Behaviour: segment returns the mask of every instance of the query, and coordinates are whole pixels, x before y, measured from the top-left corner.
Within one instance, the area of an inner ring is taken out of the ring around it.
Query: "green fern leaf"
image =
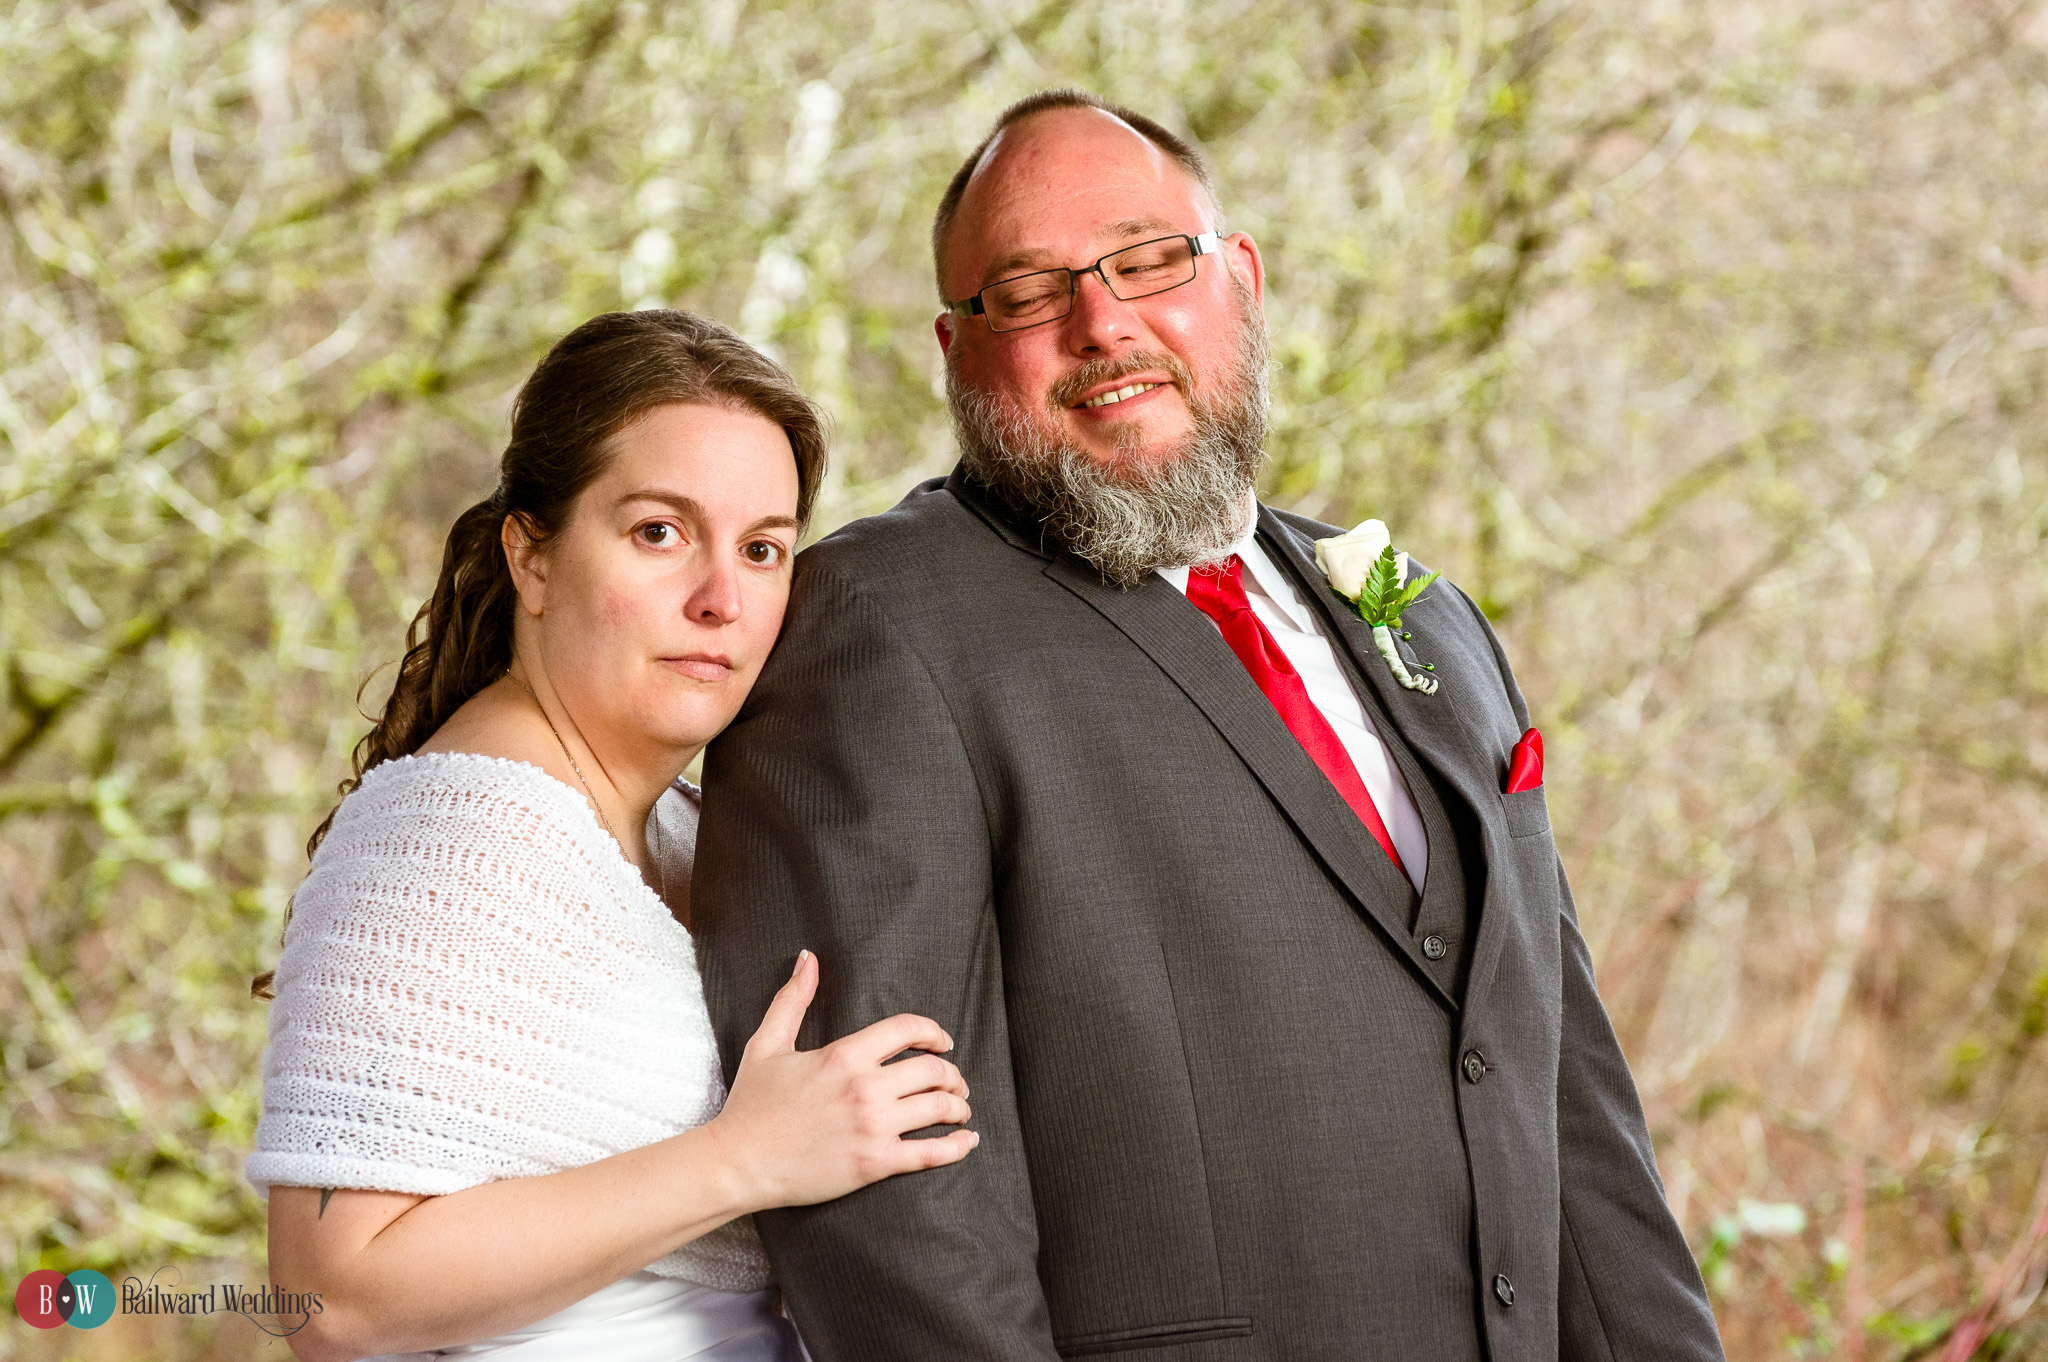
[[[1402,615],[1429,586],[1441,576],[1440,572],[1432,572],[1426,577],[1410,581],[1388,605],[1382,622],[1392,627],[1399,627]]]
[[[1399,595],[1398,558],[1390,544],[1375,561],[1368,573],[1358,600],[1360,614],[1369,624],[1386,623],[1384,611]]]

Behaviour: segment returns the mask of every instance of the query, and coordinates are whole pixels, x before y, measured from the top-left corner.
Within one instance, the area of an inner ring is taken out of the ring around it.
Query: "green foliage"
[[[1389,544],[1382,551],[1369,571],[1359,596],[1352,604],[1365,622],[1375,626],[1400,627],[1402,614],[1442,574],[1434,571],[1427,576],[1402,583],[1403,561]]]
[[[1905,1345],[1909,1356],[1919,1355],[1932,1348],[1946,1337],[1954,1321],[1953,1311],[1927,1318],[1920,1319],[1885,1311],[1872,1318],[1868,1323],[1869,1332]]]

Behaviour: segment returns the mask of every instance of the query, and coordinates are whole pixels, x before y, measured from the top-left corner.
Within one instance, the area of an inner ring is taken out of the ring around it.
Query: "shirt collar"
[[[1218,557],[1223,559],[1236,554],[1244,564],[1244,582],[1248,595],[1259,594],[1268,598],[1286,619],[1303,632],[1316,632],[1316,625],[1294,584],[1257,541],[1258,505],[1254,494],[1247,495],[1252,511],[1246,531]],[[1157,569],[1158,573],[1185,595],[1189,566]]]

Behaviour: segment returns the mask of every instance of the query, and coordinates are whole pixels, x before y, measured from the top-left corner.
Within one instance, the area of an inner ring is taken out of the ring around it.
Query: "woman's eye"
[[[782,546],[774,541],[764,540],[750,541],[743,547],[742,552],[747,561],[755,565],[766,566],[779,565],[783,552]]]
[[[644,543],[654,547],[670,547],[679,541],[679,535],[674,526],[665,522],[651,522],[640,527],[638,532]]]

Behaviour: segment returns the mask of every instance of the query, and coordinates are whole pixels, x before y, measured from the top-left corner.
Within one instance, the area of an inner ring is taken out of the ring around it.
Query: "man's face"
[[[1246,295],[1255,309],[1262,301],[1263,264],[1249,235],[1227,237],[1218,253],[1199,258],[1195,280],[1169,291],[1133,301],[1117,300],[1095,274],[1082,277],[1067,317],[1024,331],[992,332],[984,318],[940,315],[935,326],[955,383],[1030,416],[1052,440],[1078,448],[1104,465],[1145,464],[1181,447],[1194,428],[1190,397],[1219,398],[1236,376]],[[948,237],[942,284],[949,299],[966,297],[999,280],[1039,269],[1086,266],[1111,250],[1168,234],[1198,235],[1214,227],[1206,194],[1170,157],[1121,121],[1094,109],[1057,109],[1024,120],[1001,133],[971,178]],[[1149,383],[1158,385],[1117,402],[1089,404],[1107,393]]]

